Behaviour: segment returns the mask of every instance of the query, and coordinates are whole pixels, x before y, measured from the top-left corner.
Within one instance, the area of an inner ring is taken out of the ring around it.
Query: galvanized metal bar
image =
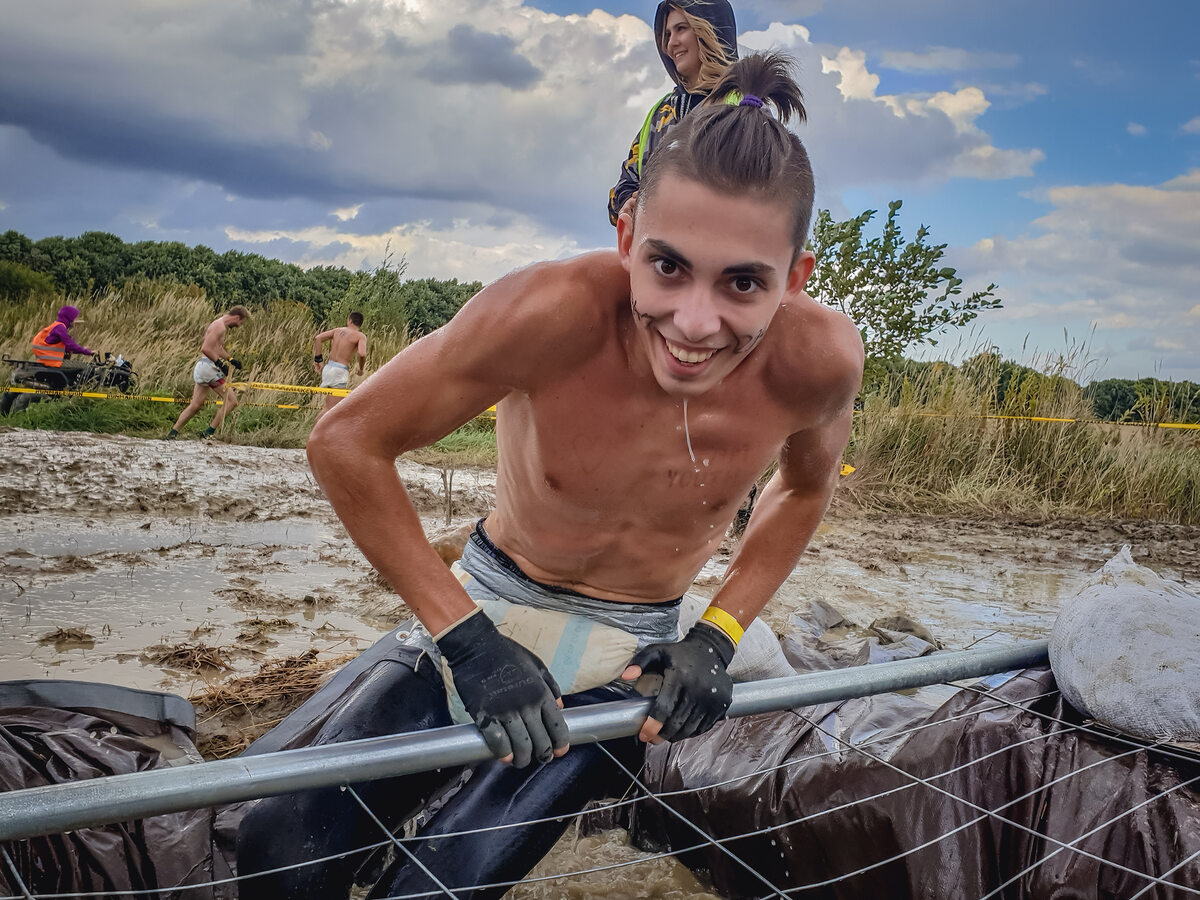
[[[328,787],[481,762],[491,755],[476,728],[464,725],[342,743],[25,789],[0,794],[0,842],[322,787]],[[994,649],[966,651],[735,685],[730,717],[854,698],[878,693],[954,681],[1045,664],[1049,647],[1043,640]],[[640,699],[569,709],[564,714],[573,743],[581,744],[636,734],[652,701]]]

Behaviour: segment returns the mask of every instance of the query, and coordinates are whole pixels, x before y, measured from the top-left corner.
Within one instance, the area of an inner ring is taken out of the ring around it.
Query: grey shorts
[[[193,371],[193,380],[198,385],[206,385],[215,389],[221,387],[225,381],[225,375],[217,364],[207,357],[203,355],[195,365]]]
[[[321,387],[326,388],[346,389],[349,385],[350,373],[347,365],[334,361],[327,361],[322,368],[322,374]]]

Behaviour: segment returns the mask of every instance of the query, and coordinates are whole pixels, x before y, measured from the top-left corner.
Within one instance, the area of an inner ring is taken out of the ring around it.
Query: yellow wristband
[[[744,629],[736,619],[726,611],[716,606],[709,606],[699,619],[706,621],[715,626],[724,633],[737,645],[740,641],[744,633]]]

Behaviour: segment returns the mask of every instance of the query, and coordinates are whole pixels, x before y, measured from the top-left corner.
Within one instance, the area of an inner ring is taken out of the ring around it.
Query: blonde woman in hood
[[[642,165],[664,134],[704,100],[723,75],[729,64],[737,59],[737,32],[733,9],[727,0],[662,0],[656,11],[654,29],[657,48],[664,67],[677,86],[653,106],[632,143],[627,158],[621,168],[620,178],[609,194],[609,221],[615,225],[621,209],[639,186]]]

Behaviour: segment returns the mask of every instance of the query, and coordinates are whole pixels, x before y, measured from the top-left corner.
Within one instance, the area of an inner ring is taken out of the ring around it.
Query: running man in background
[[[317,425],[307,445],[311,469],[353,540],[422,624],[398,628],[363,654],[334,692],[314,697],[249,749],[249,754],[471,722],[494,754],[447,800],[443,794],[461,775],[456,768],[262,799],[247,813],[238,833],[238,868],[259,900],[345,897],[369,846],[382,835],[359,801],[392,830],[442,792],[444,802],[407,846],[376,882],[371,897],[453,893],[462,899],[498,898],[539,860],[590,800],[626,790],[632,782],[607,754],[636,773],[646,746],[631,738],[569,748],[562,707],[633,697],[641,674],[663,679],[639,736],[641,742],[679,741],[708,731],[729,707],[740,640],[797,563],[831,500],[862,374],[863,347],[854,323],[803,292],[815,258],[804,249],[813,205],[813,176],[803,144],[782,124],[803,109],[786,57],[766,54],[735,63],[713,94],[740,93],[740,105],[716,104],[692,112],[648,163],[636,203],[619,216],[616,250],[526,267],[483,289],[445,326],[407,347]],[[498,455],[495,509],[477,524],[460,561],[448,569],[430,543],[394,464],[398,454],[434,443],[495,403]],[[715,596],[690,628],[681,624],[683,596],[718,547],[745,494],[773,458],[779,462]]]
[[[350,312],[346,325],[319,333],[313,338],[313,368],[321,377],[321,388],[349,389],[350,365],[351,358],[357,355],[357,376],[363,376],[366,356],[366,336],[360,329],[364,319],[362,312]],[[326,394],[323,408],[318,415],[318,419],[342,400],[341,396]],[[330,341],[330,350],[327,360],[322,353],[323,344]]]
[[[242,363],[230,355],[224,346],[224,339],[228,329],[239,327],[250,318],[248,310],[242,305],[232,307],[223,315],[212,322],[206,329],[201,348],[201,355],[193,370],[194,387],[191,402],[182,412],[166,438],[175,440],[181,428],[203,407],[209,390],[223,400],[210,424],[203,433],[204,438],[211,437],[238,404],[236,392],[224,381],[230,367],[240,371]]]
[[[31,342],[34,359],[43,365],[60,369],[69,354],[91,356],[93,351],[76,343],[68,332],[71,326],[77,322],[80,312],[76,306],[69,305],[59,308],[55,322],[39,330]]]

